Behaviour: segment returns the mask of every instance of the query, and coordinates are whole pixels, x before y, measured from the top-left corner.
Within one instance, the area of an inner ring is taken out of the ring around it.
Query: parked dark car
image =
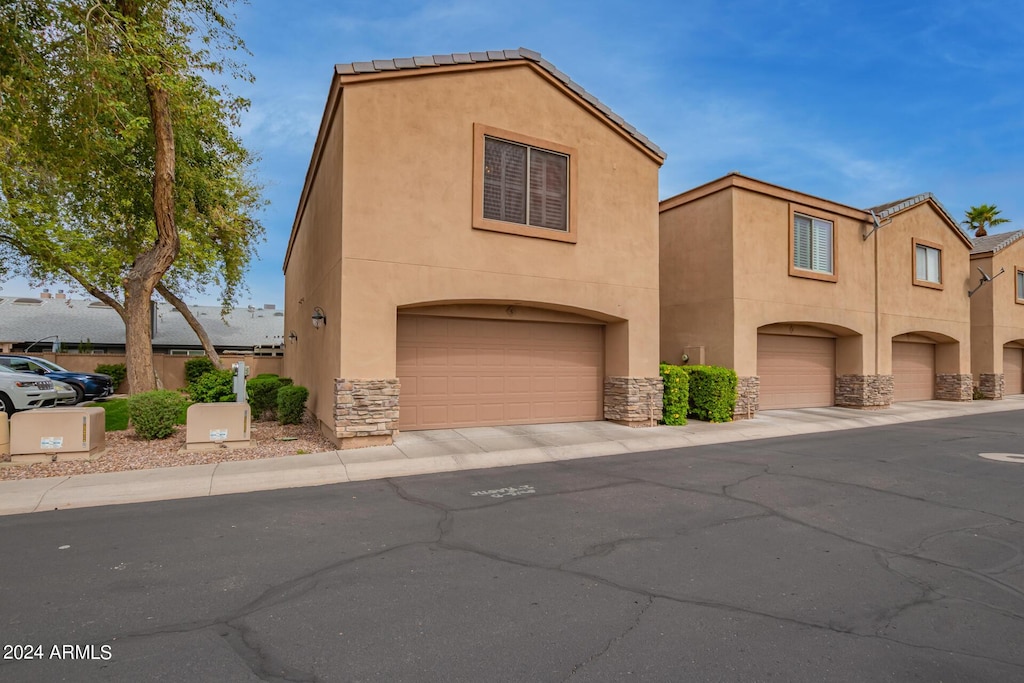
[[[112,395],[114,391],[111,377],[104,374],[84,372],[69,371],[45,359],[26,355],[12,354],[0,354],[0,364],[18,372],[31,373],[42,375],[54,380],[58,380],[70,385],[75,390],[76,396],[75,403],[102,398]]]

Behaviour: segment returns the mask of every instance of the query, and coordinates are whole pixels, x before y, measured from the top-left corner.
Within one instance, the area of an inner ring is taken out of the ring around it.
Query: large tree
[[[196,287],[219,286],[225,307],[233,300],[263,229],[253,215],[261,204],[258,185],[248,176],[253,159],[232,131],[248,102],[231,94],[220,83],[232,77],[251,78],[232,56],[245,47],[234,31],[226,0],[3,0],[0,4],[0,269],[35,279],[73,282],[120,313],[126,328],[128,382],[132,393],[155,388],[149,303],[155,290],[182,312],[212,354],[212,346],[180,297]]]
[[[969,210],[965,211],[965,219],[960,223],[968,229],[974,231],[975,237],[980,237],[988,235],[988,228],[998,225],[1010,222],[1009,219],[998,217],[1001,212],[995,205],[982,204],[978,206],[972,206]]]

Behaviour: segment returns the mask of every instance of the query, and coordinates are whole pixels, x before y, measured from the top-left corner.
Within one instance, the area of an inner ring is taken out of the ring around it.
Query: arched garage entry
[[[895,336],[892,340],[892,370],[894,387],[893,402],[932,400],[936,398],[936,383],[937,375],[940,371],[957,372],[957,358],[959,343],[949,336],[929,331],[916,331]]]
[[[858,363],[862,336],[851,330],[833,325],[814,323],[787,322],[762,326],[758,330],[757,367],[760,386],[759,405],[761,410],[831,406],[835,404],[835,387],[838,359],[848,355],[847,363]]]
[[[450,304],[404,308],[398,310],[397,333],[397,373],[400,385],[399,429],[405,431],[467,427],[603,420],[603,388],[605,373],[605,321],[575,312],[505,302],[482,304]]]

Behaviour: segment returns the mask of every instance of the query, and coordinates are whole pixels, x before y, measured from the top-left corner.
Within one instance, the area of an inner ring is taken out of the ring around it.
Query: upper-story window
[[[793,267],[797,269],[825,275],[834,275],[833,222],[798,213],[793,213]]]
[[[501,139],[485,136],[483,213],[485,218],[562,231],[568,231],[568,156],[546,150]]]
[[[1017,303],[1021,303],[1024,304],[1024,271],[1019,268],[1015,268],[1016,278],[1016,297]]]
[[[569,242],[576,242],[574,206],[575,149],[476,123],[474,186],[474,228]]]
[[[936,288],[942,288],[942,253],[940,245],[914,240],[914,265],[915,269],[914,284]]]

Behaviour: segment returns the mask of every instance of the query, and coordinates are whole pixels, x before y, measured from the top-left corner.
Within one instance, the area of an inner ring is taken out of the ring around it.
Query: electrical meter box
[[[105,411],[99,407],[76,407],[34,409],[17,413],[10,419],[10,450],[12,463],[24,463],[95,459],[105,451]]]
[[[186,415],[186,443],[185,450],[210,450],[220,448],[245,448],[251,445],[250,423],[251,419],[251,410],[248,403],[226,402],[222,403],[197,403],[189,406]]]
[[[8,455],[10,452],[9,428],[7,412],[0,411],[0,455]]]

